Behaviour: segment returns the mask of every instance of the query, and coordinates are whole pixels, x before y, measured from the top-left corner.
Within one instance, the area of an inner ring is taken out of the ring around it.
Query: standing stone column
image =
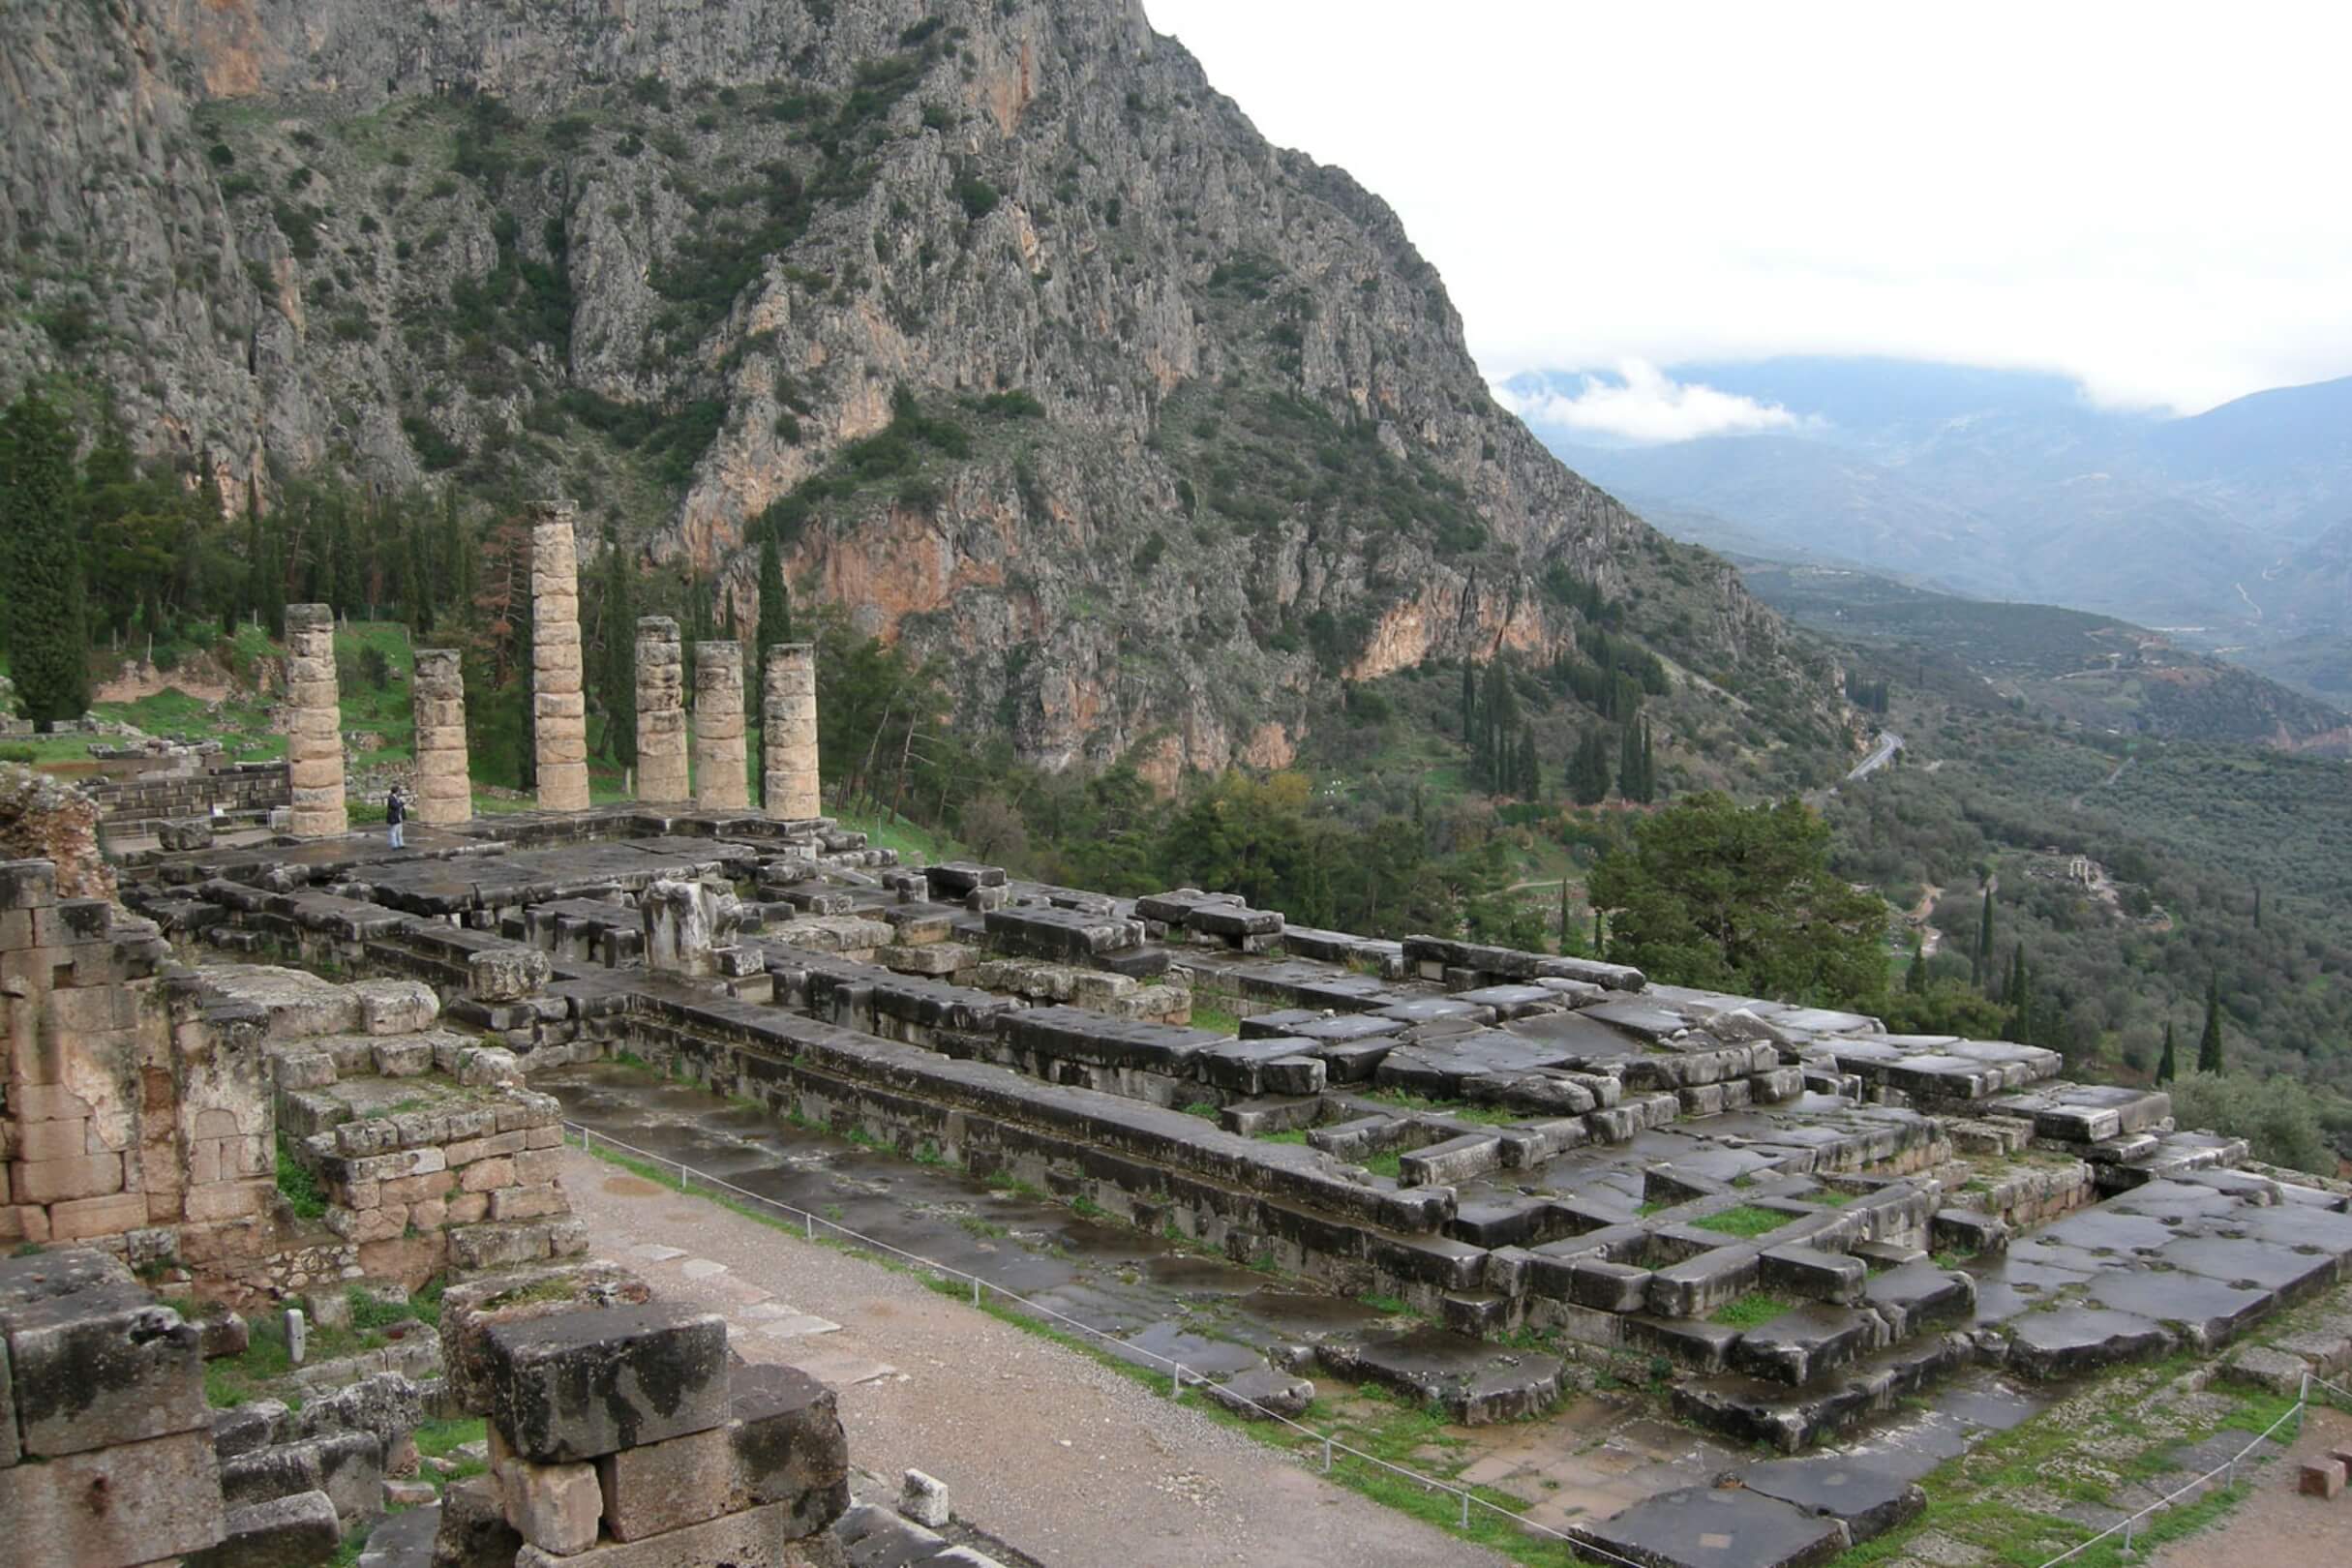
[[[680,803],[689,799],[688,742],[684,706],[682,658],[678,623],[668,617],[644,617],[638,620],[635,652],[635,697],[637,720],[636,797],[648,803]]]
[[[813,644],[778,644],[768,650],[764,679],[764,808],[769,816],[790,820],[805,820],[820,816],[817,716]]]
[[[569,502],[548,502],[532,531],[533,691],[537,769],[537,800],[541,810],[581,811],[589,805],[586,744],[586,707],[583,686],[573,508]]]
[[[412,695],[415,730],[416,796],[413,816],[420,825],[442,826],[466,823],[472,815],[461,653],[455,649],[418,649],[414,653]]]
[[[287,694],[292,712],[288,739],[291,830],[298,838],[341,836],[348,831],[332,610],[322,603],[286,606]]]
[[[695,718],[693,743],[696,804],[708,810],[740,810],[748,808],[742,657],[741,644],[733,640],[697,643]]]

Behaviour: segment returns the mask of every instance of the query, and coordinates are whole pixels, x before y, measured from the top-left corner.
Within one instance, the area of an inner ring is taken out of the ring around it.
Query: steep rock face
[[[1578,584],[1597,588],[1635,633],[1685,671],[1689,701],[1828,747],[1839,716],[1828,670],[1797,661],[1780,627],[1713,558],[1674,546],[1553,459],[1487,395],[1441,286],[1386,206],[1340,171],[1270,147],[1132,0],[442,0],[395,8],[346,0],[26,0],[3,18],[0,244],[28,308],[0,324],[0,389],[60,368],[103,379],[137,445],[216,470],[226,494],[321,465],[385,484],[454,483],[493,504],[563,489],[664,566],[715,579],[746,629],[756,612],[750,544],[773,529],[799,592],[847,605],[864,627],[943,658],[964,714],[1009,726],[1024,753],[1050,762],[1140,754],[1150,771],[1284,761],[1340,678],[1371,678],[1434,656],[1549,658],[1576,635]]]

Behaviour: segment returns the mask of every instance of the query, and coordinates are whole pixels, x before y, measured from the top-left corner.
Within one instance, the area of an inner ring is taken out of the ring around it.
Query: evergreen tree
[[[2011,1018],[2010,1027],[2018,1042],[2031,1043],[2035,1030],[2035,1002],[2031,986],[2031,977],[2024,946],[2021,940],[2014,947],[2005,996]]]
[[[1630,721],[1620,730],[1617,768],[1617,790],[1621,799],[1630,801],[1640,799],[1642,791],[1640,743],[1636,724]]]
[[[74,437],[64,419],[39,394],[25,394],[0,416],[0,558],[6,561],[7,644],[24,715],[42,725],[81,715],[88,704],[88,654],[85,595],[75,497]]]
[[[1583,806],[1599,803],[1607,795],[1611,783],[1609,751],[1600,730],[1596,727],[1585,731],[1581,738],[1569,770],[1567,786],[1573,799]]]
[[[1558,915],[1559,951],[1564,954],[1571,952],[1572,931],[1570,916],[1569,878],[1563,875],[1560,883]]]
[[[1989,877],[1984,882],[1979,925],[1975,950],[1972,956],[1972,980],[1985,989],[1988,996],[1993,994],[1992,953],[1993,946],[1995,886]]]
[[[607,715],[601,742],[602,755],[626,767],[634,766],[636,748],[635,670],[635,617],[629,562],[616,533],[608,531],[601,587],[604,637],[599,696]]]
[[[262,618],[264,582],[268,568],[268,551],[259,500],[259,488],[256,480],[249,482],[248,488],[244,558],[246,577],[244,596],[245,609],[257,620]]]
[[[366,603],[362,547],[347,508],[338,505],[336,509],[333,541],[332,603],[339,617],[347,618],[361,612]]]
[[[416,519],[407,531],[407,547],[403,580],[405,592],[409,596],[407,610],[412,628],[418,635],[432,635],[437,625],[437,583],[428,529],[423,519]]]
[[[1648,721],[1644,718],[1642,722],[1642,792],[1640,798],[1643,803],[1651,803],[1656,799],[1657,782],[1654,758],[1653,739]]]
[[[792,640],[792,632],[789,596],[783,581],[778,548],[771,530],[764,535],[760,551],[758,574],[758,668],[764,675],[768,650]]]
[[[274,523],[265,529],[258,578],[256,615],[269,639],[282,643],[286,636],[286,564],[284,528]]]
[[[1912,955],[1905,979],[1905,991],[1914,994],[1919,994],[1925,991],[1927,983],[1927,972],[1922,937],[1915,932],[1912,948]]]
[[[1538,799],[1541,792],[1540,767],[1537,755],[1535,739],[1530,725],[1523,724],[1521,729],[1515,792],[1523,799],[1531,801]]]
[[[2197,1069],[2200,1073],[2219,1074],[2225,1071],[2220,1013],[2220,998],[2217,970],[2209,977],[2206,1016],[2200,1040]]]
[[[1478,713],[1478,686],[1475,666],[1465,658],[1462,667],[1461,701],[1461,720],[1462,734],[1465,744],[1472,743]]]
[[[2165,1025],[2162,1052],[2156,1072],[2156,1082],[2160,1085],[2174,1081],[2177,1071],[2175,1026],[2169,1018]]]
[[[2254,928],[2258,931],[2262,929],[2263,918],[2263,890],[2258,884],[2254,890],[2253,918]]]

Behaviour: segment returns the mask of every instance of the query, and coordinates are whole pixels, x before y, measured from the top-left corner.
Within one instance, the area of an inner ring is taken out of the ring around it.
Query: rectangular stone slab
[[[0,1468],[0,1539],[7,1543],[0,1560],[48,1568],[113,1568],[170,1559],[210,1547],[224,1538],[226,1520],[208,1432],[194,1431],[67,1456],[45,1462]]]
[[[207,1427],[197,1332],[136,1283],[107,1283],[1,1311],[0,1333],[7,1341],[10,1380],[14,1385],[18,1439],[27,1456],[57,1457]]]
[[[584,1309],[491,1325],[482,1338],[490,1412],[518,1455],[540,1463],[579,1461],[719,1426],[728,1418],[727,1329],[724,1317],[678,1303],[654,1301],[636,1305]]]

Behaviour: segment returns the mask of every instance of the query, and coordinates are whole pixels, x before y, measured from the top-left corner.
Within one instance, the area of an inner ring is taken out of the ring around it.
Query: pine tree
[[[26,716],[41,725],[81,716],[88,704],[88,655],[85,596],[75,498],[74,437],[64,419],[39,394],[25,394],[0,417],[0,559],[6,563],[7,640],[11,668]]]
[[[2214,971],[2209,978],[2206,1017],[2199,1046],[2197,1069],[2200,1073],[2219,1074],[2225,1071],[2220,1012],[2220,999],[2217,971]]]
[[[2175,1026],[2169,1018],[2165,1025],[2162,1052],[2156,1072],[2156,1082],[2160,1085],[2174,1081],[2177,1071]]]
[[[635,664],[635,618],[629,563],[617,535],[608,530],[601,588],[604,633],[600,697],[607,716],[600,747],[604,756],[626,767],[633,766],[636,753]]]

